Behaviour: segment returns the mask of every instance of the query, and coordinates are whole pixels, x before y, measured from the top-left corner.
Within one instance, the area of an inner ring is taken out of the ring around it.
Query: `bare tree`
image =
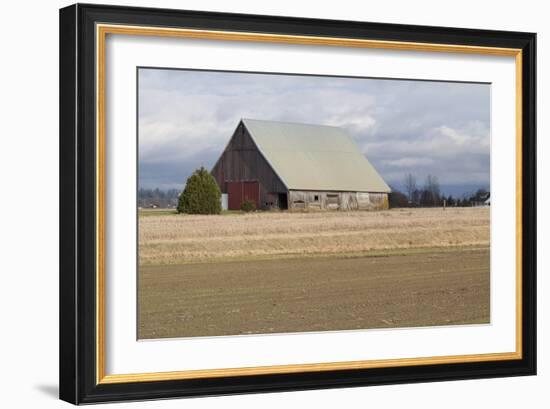
[[[417,191],[416,181],[416,177],[410,173],[405,176],[404,187],[410,203],[414,202],[414,197],[416,189]]]
[[[424,189],[426,194],[425,204],[435,206],[439,205],[440,199],[440,187],[439,182],[437,177],[432,175],[427,175]]]

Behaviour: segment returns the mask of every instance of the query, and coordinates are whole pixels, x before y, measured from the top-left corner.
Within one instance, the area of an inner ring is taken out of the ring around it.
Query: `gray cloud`
[[[139,153],[140,187],[181,188],[189,174],[198,166],[212,167],[241,118],[280,120],[341,126],[348,130],[366,156],[389,183],[399,186],[406,173],[414,173],[421,182],[427,174],[437,175],[442,184],[489,185],[490,151],[490,85],[417,81],[255,74],[177,70],[139,69]]]

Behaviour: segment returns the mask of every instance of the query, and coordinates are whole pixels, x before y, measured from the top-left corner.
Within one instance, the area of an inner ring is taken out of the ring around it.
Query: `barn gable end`
[[[255,143],[245,125],[241,121],[235,130],[228,144],[220,157],[211,172],[220,187],[222,193],[228,193],[230,189],[240,189],[234,182],[258,182],[259,195],[258,199],[257,207],[263,209],[274,207],[281,207],[280,199],[280,195],[286,195],[288,191],[286,187],[258,149]],[[252,189],[243,183],[242,190]]]

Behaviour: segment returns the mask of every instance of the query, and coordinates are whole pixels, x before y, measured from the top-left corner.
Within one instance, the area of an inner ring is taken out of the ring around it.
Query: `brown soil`
[[[483,323],[488,323],[490,315],[489,270],[489,248],[439,249],[382,256],[300,258],[201,263],[177,265],[140,265],[139,286],[139,338],[182,337],[361,329]]]

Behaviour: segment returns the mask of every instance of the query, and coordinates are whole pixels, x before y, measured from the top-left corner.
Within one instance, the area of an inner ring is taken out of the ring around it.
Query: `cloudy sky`
[[[489,186],[490,129],[490,85],[439,82],[324,77],[155,69],[139,69],[139,185],[144,188],[181,189],[191,172],[201,165],[211,169],[241,118],[287,121],[340,126],[349,132],[363,152],[387,182],[400,189],[406,173],[414,173],[420,186],[428,173],[437,176],[442,186]]]

